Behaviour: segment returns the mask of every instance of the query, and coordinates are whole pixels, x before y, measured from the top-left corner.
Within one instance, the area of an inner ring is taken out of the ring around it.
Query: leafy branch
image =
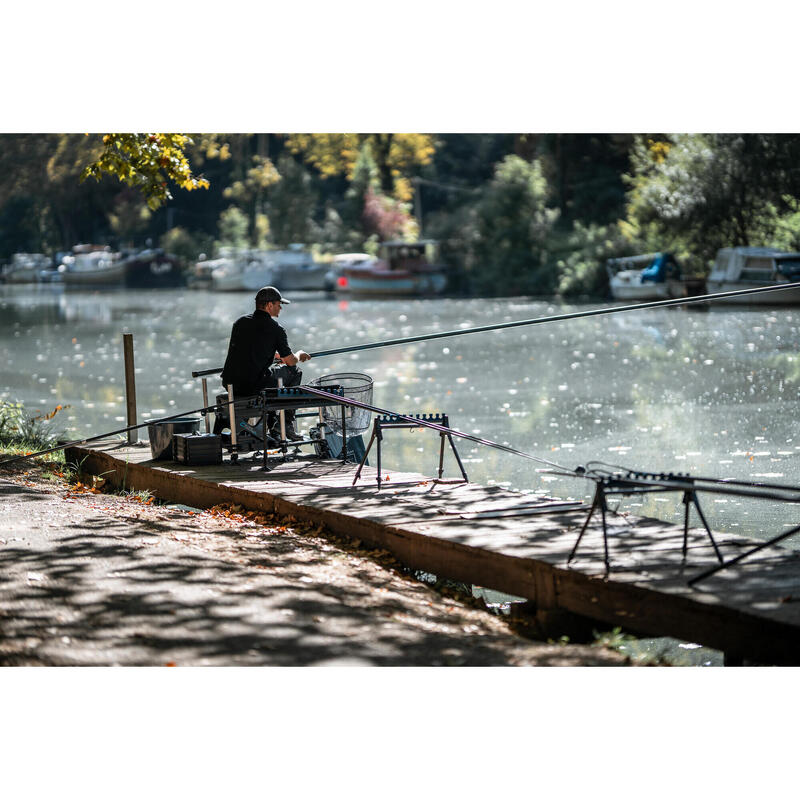
[[[90,176],[99,181],[105,175],[115,176],[122,182],[142,192],[150,209],[155,210],[172,198],[168,184],[169,180],[188,191],[210,187],[207,178],[194,176],[184,149],[194,143],[191,138],[184,134],[151,133],[147,134],[103,134],[103,150],[99,158],[84,168],[80,177],[81,183]]]

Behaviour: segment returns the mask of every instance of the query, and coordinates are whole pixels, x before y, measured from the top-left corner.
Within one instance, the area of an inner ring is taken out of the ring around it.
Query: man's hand
[[[311,355],[306,352],[302,350],[298,350],[295,354],[300,362],[303,362],[311,359]]]

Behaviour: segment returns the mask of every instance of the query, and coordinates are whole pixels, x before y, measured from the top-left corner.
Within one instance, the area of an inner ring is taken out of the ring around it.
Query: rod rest
[[[434,414],[408,414],[403,416],[437,424],[446,424],[445,419],[446,415],[439,413]],[[378,415],[377,418],[382,425],[403,424],[409,424],[409,420],[397,415]]]

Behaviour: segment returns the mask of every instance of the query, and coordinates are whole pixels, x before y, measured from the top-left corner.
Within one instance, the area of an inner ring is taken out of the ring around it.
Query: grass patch
[[[0,449],[10,456],[27,455],[57,446],[60,437],[64,436],[63,432],[54,428],[51,423],[57,413],[69,407],[58,405],[49,413],[30,414],[20,402],[0,400]],[[41,463],[64,464],[64,452],[60,450],[41,457]]]

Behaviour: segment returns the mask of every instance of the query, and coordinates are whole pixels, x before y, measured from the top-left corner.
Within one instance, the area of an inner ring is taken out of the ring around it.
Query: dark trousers
[[[302,371],[296,366],[281,364],[270,367],[266,373],[257,383],[255,387],[246,387],[250,391],[239,393],[243,396],[256,393],[265,388],[274,388],[278,386],[278,378],[283,379],[283,387],[299,386],[302,380]],[[276,412],[268,412],[268,425],[270,429],[276,426],[278,422],[278,416]],[[295,410],[285,410],[285,424],[290,424],[294,422],[295,416]]]
[[[272,367],[254,384],[234,384],[234,398],[238,400],[256,394],[264,388],[277,388],[279,378],[283,378],[283,386],[299,386],[302,379],[302,371],[295,366],[281,364]],[[278,423],[278,413],[270,411],[267,418],[268,428],[273,429]],[[285,420],[287,424],[293,423],[295,418],[295,410],[285,410]],[[227,425],[226,421],[220,418],[218,421],[221,431],[223,427]],[[215,421],[215,434],[218,426]]]

